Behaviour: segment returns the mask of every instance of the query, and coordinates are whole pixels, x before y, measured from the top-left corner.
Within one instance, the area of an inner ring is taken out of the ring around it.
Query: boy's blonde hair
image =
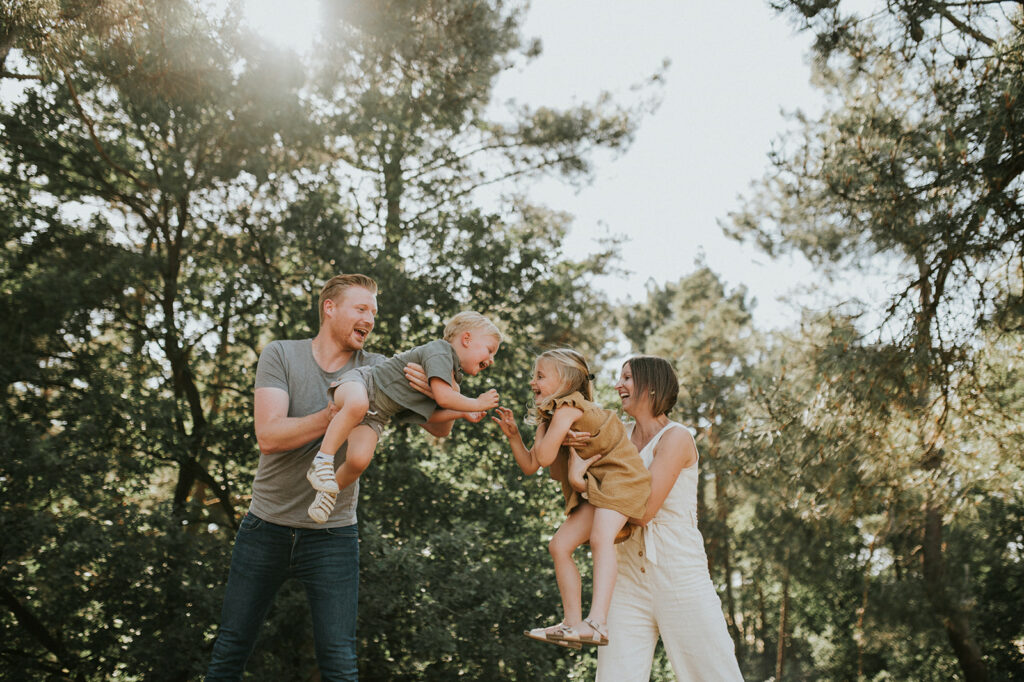
[[[546,351],[536,358],[535,367],[542,360],[547,360],[553,365],[561,381],[557,390],[540,404],[530,408],[527,418],[527,423],[536,424],[550,421],[553,411],[554,401],[578,391],[588,401],[593,401],[593,383],[594,375],[590,372],[588,364],[584,356],[575,350],[568,348],[560,348]]]
[[[378,285],[371,277],[361,274],[341,274],[333,277],[324,284],[319,295],[318,306],[319,323],[321,327],[324,321],[324,305],[327,300],[337,301],[347,289],[355,287],[365,288],[375,294],[378,290]]]
[[[443,335],[444,341],[453,342],[462,332],[480,330],[487,334],[495,337],[501,343],[503,338],[499,329],[489,318],[475,311],[463,311],[452,317],[446,324]]]

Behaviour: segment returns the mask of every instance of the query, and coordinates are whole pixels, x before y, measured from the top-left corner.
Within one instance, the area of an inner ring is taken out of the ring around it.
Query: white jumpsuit
[[[727,681],[734,682],[743,680],[723,615],[719,598],[710,579],[703,540],[697,526],[697,496],[698,466],[696,462],[682,471],[657,514],[647,526],[617,547],[618,571],[608,618],[609,645],[598,650],[597,682],[645,682],[649,680],[656,645],[660,635],[677,680],[699,682]],[[686,428],[671,421],[639,452],[646,466],[651,467],[655,446],[669,428]]]

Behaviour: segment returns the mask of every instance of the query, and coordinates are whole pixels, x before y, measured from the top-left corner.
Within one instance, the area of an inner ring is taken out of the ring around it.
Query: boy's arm
[[[499,396],[495,389],[491,389],[475,399],[463,395],[447,383],[444,379],[435,376],[430,378],[429,384],[434,396],[434,400],[440,408],[468,412],[472,412],[490,409],[498,405]]]
[[[410,362],[404,366],[404,374],[411,388],[433,399],[433,393],[430,387],[426,373],[422,365],[414,362]],[[454,382],[450,385],[457,391],[460,391],[459,383]]]

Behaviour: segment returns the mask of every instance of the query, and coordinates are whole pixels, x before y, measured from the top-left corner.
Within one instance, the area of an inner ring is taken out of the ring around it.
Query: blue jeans
[[[321,529],[292,528],[273,524],[247,512],[236,536],[222,610],[221,623],[205,680],[240,680],[274,596],[285,580],[294,576],[304,585],[311,608],[316,656],[322,681],[358,680],[356,652],[356,621],[358,594],[359,553],[357,526]]]

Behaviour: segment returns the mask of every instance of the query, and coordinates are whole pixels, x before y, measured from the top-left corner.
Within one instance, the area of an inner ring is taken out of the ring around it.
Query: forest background
[[[657,92],[659,73],[626,102],[606,97],[567,108],[519,105],[499,121],[487,117],[497,75],[537,56],[541,46],[522,34],[523,2],[444,0],[328,3],[317,50],[304,57],[253,38],[235,1],[219,9],[193,0],[6,0],[0,4],[0,80],[21,85],[21,95],[0,101],[0,340],[4,354],[0,430],[0,671],[6,679],[196,679],[203,672],[215,633],[234,531],[245,508],[257,457],[251,418],[252,377],[258,353],[269,340],[312,335],[318,286],[336,272],[366,272],[382,284],[372,349],[387,354],[434,337],[452,312],[473,307],[504,320],[509,338],[485,379],[521,415],[532,358],[540,349],[570,344],[604,363],[622,348],[669,356],[680,374],[682,400],[672,416],[694,427],[702,455],[699,510],[711,571],[744,674],[750,680],[1024,680],[1024,468],[1022,414],[1024,87],[1024,18],[1020,2],[888,1],[854,11],[836,0],[773,0],[770,5],[814,38],[810,66],[828,104],[820,115],[796,114],[769,154],[769,172],[721,223],[725,232],[774,256],[801,252],[822,277],[891,274],[882,311],[851,302],[805,312],[792,329],[755,329],[749,294],[700,264],[628,307],[614,303],[592,282],[615,269],[616,240],[583,257],[562,250],[571,216],[527,200],[528,183],[550,174],[585,184],[600,150],[624,150]],[[360,667],[366,680],[589,680],[594,657],[531,644],[518,631],[556,617],[557,591],[544,544],[559,521],[558,494],[549,480],[519,474],[492,429],[481,424],[432,443],[416,429],[394,428],[365,476],[361,504]],[[292,584],[280,593],[249,668],[254,679],[317,679],[305,595]],[[660,652],[653,679],[672,679]]]

